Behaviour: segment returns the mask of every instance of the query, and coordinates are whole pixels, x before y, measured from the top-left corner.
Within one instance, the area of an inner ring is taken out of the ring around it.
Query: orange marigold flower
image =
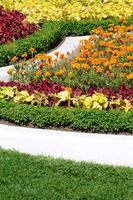
[[[57,51],[53,54],[58,57],[59,56],[59,52]]]
[[[47,72],[46,70],[45,75],[47,77],[51,76],[51,74],[48,70]]]
[[[40,53],[36,55],[35,58],[41,60],[47,59],[46,58],[46,54],[45,54]]]
[[[80,65],[82,66],[81,67],[84,69],[89,69],[90,68],[88,64],[84,63]]]
[[[96,52],[92,54],[92,57],[95,58],[98,56],[98,53]]]
[[[65,56],[64,54],[60,54],[59,58],[62,60],[66,57]]]
[[[127,79],[132,80],[133,78],[133,73],[131,73],[127,75]]]
[[[116,64],[117,63],[117,59],[112,57],[110,61],[110,64]]]
[[[126,63],[122,63],[121,67],[132,67],[132,64],[129,62],[124,62]]]
[[[22,62],[21,60],[21,65],[25,65],[26,63],[27,62],[23,60]]]
[[[89,40],[96,40],[97,37],[94,35],[93,35],[89,37]]]
[[[41,70],[37,70],[35,74],[37,76],[41,76],[42,75],[42,71]]]
[[[25,58],[29,55],[26,53],[27,52],[23,53],[21,57],[24,58]]]
[[[102,64],[106,67],[109,66],[109,62],[107,61]]]
[[[103,72],[103,68],[99,66],[96,66],[96,72],[100,73]]]
[[[62,69],[61,69],[54,74],[57,76],[62,76],[64,74],[64,70]]]
[[[52,66],[52,62],[48,62],[48,64],[47,64],[50,69]]]
[[[79,63],[71,62],[71,66],[74,68],[79,69],[80,68],[80,64]]]
[[[104,51],[102,49],[100,52],[99,50],[99,55],[104,55]]]
[[[18,59],[18,57],[14,56],[13,57],[11,60],[12,62],[16,62]]]
[[[128,60],[133,61],[133,56],[127,56]]]

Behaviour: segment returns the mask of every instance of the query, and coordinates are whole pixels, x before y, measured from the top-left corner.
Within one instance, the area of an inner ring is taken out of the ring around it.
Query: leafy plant
[[[42,128],[49,127],[68,127],[74,130],[76,130],[88,132],[98,132],[107,133],[111,132],[114,134],[121,132],[123,133],[124,132],[133,133],[133,111],[130,111],[126,112],[121,110],[115,109],[100,111],[102,110],[92,109],[71,108],[55,107],[39,107],[30,105],[22,104],[18,104],[14,102],[10,101],[0,100],[0,118],[3,119],[13,122],[20,125],[25,125],[30,122],[31,123],[35,126]]]
[[[31,2],[31,0],[14,0],[16,1],[12,0],[4,1],[6,0],[1,0],[0,4],[4,6],[5,8],[10,9],[15,9],[20,11],[26,15],[27,17],[27,21],[37,23],[42,21],[43,20],[61,20],[65,19],[69,20],[71,19],[80,20],[85,18],[86,19],[104,19],[117,16],[118,17],[126,17],[133,16],[133,12],[132,10],[133,4],[132,0],[113,0],[109,1],[105,0],[56,0],[35,0]]]
[[[38,28],[37,28],[38,26],[33,23],[28,23],[24,22],[25,17],[26,19],[25,15],[15,10],[9,11],[5,11],[3,7],[0,6],[0,44],[8,43],[17,39],[25,37],[30,34],[34,33]]]

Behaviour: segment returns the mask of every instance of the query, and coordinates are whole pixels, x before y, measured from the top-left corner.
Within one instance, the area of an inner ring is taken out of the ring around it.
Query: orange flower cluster
[[[116,77],[116,74],[125,73],[126,73],[126,78],[131,80],[132,79],[133,79],[133,47],[133,26],[128,27],[124,26],[118,26],[110,25],[108,31],[104,31],[102,27],[99,27],[93,30],[92,31],[93,36],[90,36],[88,40],[81,41],[81,44],[78,49],[79,53],[78,55],[71,63],[72,68],[77,69],[82,69],[89,70],[94,69],[97,73],[101,74],[105,74],[110,77]]]
[[[32,53],[32,58],[26,61],[28,57],[29,53],[25,52],[22,56],[23,59],[20,63],[20,70],[17,65],[16,70],[13,74],[13,80],[18,80],[26,83],[32,81],[40,79],[48,79],[52,81],[58,82],[66,86],[77,87],[84,89],[90,86],[94,85],[103,87],[104,86],[115,87],[115,88],[122,84],[129,84],[132,88],[133,84],[133,26],[122,25],[120,26],[111,24],[106,32],[101,26],[93,30],[92,31],[92,35],[86,40],[82,40],[78,48],[78,52],[76,56],[73,53],[69,52],[65,55],[55,51],[54,58],[49,55],[45,53],[40,53],[34,56],[35,51],[34,47],[30,49],[30,56]],[[18,63],[18,59],[15,55],[12,60],[15,64]],[[31,67],[26,67],[29,63]],[[20,73],[24,71],[26,73]]]

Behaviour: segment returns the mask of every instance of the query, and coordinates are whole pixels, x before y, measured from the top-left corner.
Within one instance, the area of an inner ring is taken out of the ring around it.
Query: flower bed
[[[124,24],[116,25],[107,23],[104,28],[95,26],[95,28],[90,30],[91,35],[88,40],[82,40],[77,50],[77,54],[76,55],[68,51],[66,55],[55,52],[56,59],[44,53],[36,54],[36,49],[32,48],[22,54],[20,60],[15,54],[12,58],[11,61],[15,68],[8,69],[8,72],[11,76],[11,82],[5,83],[0,81],[1,118],[7,120],[20,124],[22,123],[27,124],[30,122],[38,127],[61,126],[84,131],[119,132],[125,131],[132,133],[133,127],[132,117],[133,107],[133,73],[132,69],[133,65],[133,26],[131,25],[124,18]],[[11,106],[15,111],[14,119],[12,114],[5,115],[4,112],[7,113],[7,107],[10,111],[12,113]],[[61,27],[67,27],[65,22],[57,22],[62,26],[56,28],[58,32]],[[22,116],[20,116],[20,108],[25,109],[22,112]],[[28,111],[25,118],[24,120],[24,112]],[[6,104],[8,105],[4,108],[2,106]],[[126,121],[127,126],[123,127]],[[63,122],[59,121],[62,117]],[[34,116],[31,115],[35,111]],[[55,116],[59,114],[59,118]],[[66,29],[68,34],[70,32]],[[17,114],[17,121],[16,118],[16,112]],[[51,28],[49,30],[51,34]]]

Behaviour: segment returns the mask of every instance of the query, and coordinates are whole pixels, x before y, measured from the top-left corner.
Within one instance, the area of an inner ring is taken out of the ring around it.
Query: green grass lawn
[[[12,151],[7,151],[0,149],[0,200],[133,200],[133,169],[121,167],[113,167],[101,165],[94,164],[80,163],[75,163],[75,162],[49,158],[43,157],[36,157],[28,155],[22,154]]]

